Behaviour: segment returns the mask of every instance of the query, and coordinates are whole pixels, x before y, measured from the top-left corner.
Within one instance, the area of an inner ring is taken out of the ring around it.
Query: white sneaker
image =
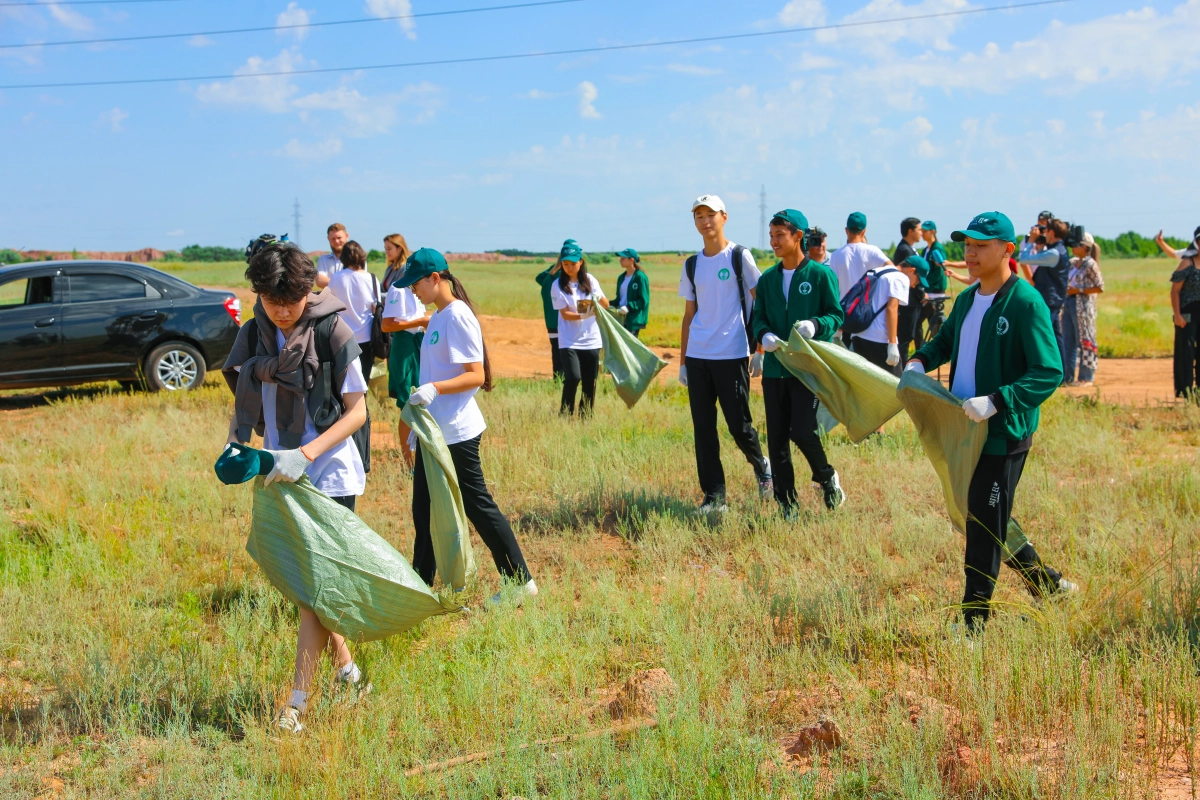
[[[288,706],[278,715],[275,725],[275,730],[282,734],[298,735],[303,731],[303,726],[299,720],[300,712],[296,707]]]
[[[535,581],[532,578],[529,582],[511,592],[510,597],[514,605],[520,606],[526,598],[534,597],[538,595],[539,591]],[[489,606],[496,606],[500,604],[504,598],[504,591],[502,590],[492,596],[489,601]]]
[[[704,515],[716,513],[724,513],[728,512],[728,507],[723,498],[719,498],[706,501],[697,508],[697,513]]]
[[[1058,595],[1071,595],[1079,592],[1079,586],[1076,584],[1060,577],[1058,584]]]

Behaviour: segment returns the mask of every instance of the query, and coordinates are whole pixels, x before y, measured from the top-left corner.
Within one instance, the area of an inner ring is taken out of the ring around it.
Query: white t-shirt
[[[795,274],[795,270],[782,269],[782,282],[783,294],[785,302],[785,307],[787,304],[787,298],[789,297],[790,285]]]
[[[419,379],[421,384],[448,380],[460,376],[466,371],[462,364],[483,362],[483,339],[478,320],[464,302],[455,300],[441,310],[433,313],[421,346]],[[472,439],[481,434],[487,426],[475,399],[477,388],[465,392],[438,395],[427,408],[438,424],[448,445]]]
[[[319,257],[316,267],[317,267],[318,273],[323,274],[330,278],[336,273],[343,269],[343,265],[338,256],[332,253],[328,253]]]
[[[830,258],[830,265],[838,278],[839,286],[839,297],[843,297],[861,278],[868,271],[882,267],[892,262],[879,247],[865,243],[853,243],[845,245],[834,252]]]
[[[603,346],[597,322],[594,314],[579,320],[565,320],[560,312],[564,310],[577,313],[578,309],[577,303],[580,299],[596,301],[604,295],[597,279],[589,273],[588,277],[591,288],[591,295],[580,295],[577,282],[571,282],[566,293],[561,288],[556,277],[551,290],[552,307],[559,310],[559,349],[595,350]]]
[[[689,281],[685,264],[681,272],[678,293],[683,299],[697,302],[697,311],[690,324],[686,356],[696,358],[722,360],[746,358],[749,352],[744,316],[753,308],[752,290],[756,288],[760,275],[750,250],[744,249],[743,266],[743,280],[745,295],[739,304],[736,276],[732,267],[733,242],[729,242],[725,249],[711,258],[698,252],[695,273],[695,286]]]
[[[365,269],[357,270],[341,269],[330,278],[328,290],[348,308],[338,313],[342,319],[350,328],[359,344],[370,342],[374,308],[379,299],[376,293],[376,279]]]
[[[876,292],[872,304],[873,310],[878,312],[871,324],[864,332],[853,334],[855,337],[878,343],[888,344],[886,305],[891,298],[898,298],[900,306],[907,306],[911,286],[908,277],[902,272],[896,270],[881,276],[876,284]]]
[[[409,287],[400,288],[393,285],[387,292],[383,314],[384,318],[402,321],[410,321],[423,318],[426,314],[425,308]],[[423,327],[405,329],[404,332],[414,334],[424,331]]]
[[[352,438],[348,438],[314,460],[306,469],[306,473],[316,488],[331,498],[364,494],[366,478],[360,454]],[[277,384],[263,381],[262,386],[263,416],[265,426],[263,449],[280,450],[276,422],[276,410]],[[347,369],[342,387],[342,394],[367,391],[368,386],[362,372],[359,360],[354,358]],[[303,446],[313,441],[319,435],[306,404],[305,429],[299,444]],[[285,344],[285,336],[277,328],[276,335],[277,346],[281,351]]]
[[[977,292],[974,300],[964,319],[959,335],[959,344],[955,366],[955,376],[951,392],[962,401],[976,396],[976,368],[981,326],[985,315],[994,301],[996,294],[986,296]]]
[[[627,303],[628,289],[630,284],[633,280],[633,278],[627,275],[621,284],[617,303],[618,307],[626,307]]]

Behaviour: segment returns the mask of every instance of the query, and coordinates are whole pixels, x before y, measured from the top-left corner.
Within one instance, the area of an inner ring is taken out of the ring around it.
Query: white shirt
[[[785,307],[787,304],[787,298],[789,297],[790,285],[795,274],[795,270],[782,269],[782,282],[783,294],[785,302]]]
[[[980,332],[985,313],[989,310],[997,294],[987,296],[977,292],[971,307],[965,317],[959,333],[959,344],[955,368],[955,375],[951,392],[962,401],[976,396],[976,374],[977,354],[980,338]]]
[[[724,250],[710,258],[702,252],[697,254],[694,288],[687,276],[686,263],[681,271],[678,293],[683,299],[697,302],[697,311],[690,324],[686,356],[696,358],[722,360],[746,358],[750,354],[743,313],[749,313],[753,306],[752,290],[756,288],[760,275],[750,250],[745,248],[743,260],[744,306],[739,302],[736,276],[732,268],[732,253],[735,243],[729,242]]]
[[[400,321],[410,321],[423,318],[426,314],[425,307],[416,297],[409,287],[400,288],[393,285],[387,292],[383,317]],[[404,329],[406,333],[415,334],[425,330],[422,327]]]
[[[374,310],[379,298],[376,292],[376,279],[365,268],[360,270],[341,269],[330,278],[328,290],[346,306],[346,310],[338,312],[342,319],[350,328],[359,344],[368,343],[371,339],[371,328]]]
[[[352,438],[349,437],[314,460],[306,469],[306,473],[316,488],[331,498],[364,494],[366,478],[360,454]],[[277,384],[263,381],[261,390],[263,405],[264,434],[263,449],[279,450],[276,410]],[[353,392],[366,392],[368,386],[362,372],[359,360],[354,358],[347,369],[341,391],[343,395]],[[305,429],[301,437],[300,447],[310,443],[319,435],[306,404]],[[281,351],[285,345],[285,338],[282,332],[276,329],[277,346]]]
[[[894,297],[899,299],[899,306],[907,306],[911,287],[908,277],[902,272],[896,270],[881,276],[876,284],[875,296],[872,302],[873,311],[878,312],[871,324],[866,330],[852,336],[869,341],[885,344],[889,343],[887,331],[887,316],[886,307],[889,300]]]
[[[343,265],[338,256],[332,253],[328,253],[319,257],[318,261],[316,266],[319,274],[323,274],[330,278],[336,273],[343,269]]]
[[[449,380],[466,373],[462,364],[483,362],[483,341],[481,329],[477,319],[464,302],[455,300],[441,310],[433,313],[421,346],[419,379],[421,384]],[[439,394],[427,408],[437,423],[448,445],[472,439],[481,434],[487,426],[475,399],[477,388],[453,394]]]
[[[588,275],[592,295],[581,295],[577,282],[569,283],[567,291],[563,291],[556,276],[551,292],[552,306],[559,311],[559,349],[595,350],[603,347],[597,321],[594,314],[579,320],[565,320],[561,312],[564,310],[578,313],[578,303],[580,299],[596,301],[604,295],[597,279],[592,275]]]
[[[839,296],[844,297],[866,272],[892,263],[889,258],[879,247],[865,243],[852,243],[844,246],[835,251],[830,258],[830,265],[838,278],[839,286]]]
[[[626,276],[621,284],[617,303],[618,307],[626,307],[627,303],[628,288],[633,279],[631,276]]]

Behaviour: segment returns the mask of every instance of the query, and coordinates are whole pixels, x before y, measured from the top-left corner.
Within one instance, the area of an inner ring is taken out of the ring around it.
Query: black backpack
[[[900,271],[893,267],[868,271],[850,289],[840,301],[844,316],[842,327],[843,332],[851,334],[861,333],[868,328],[883,309],[874,310],[872,307],[878,281],[882,275]]]
[[[753,352],[757,346],[752,330],[752,324],[751,315],[746,308],[743,272],[743,255],[746,248],[735,244],[732,255],[732,262],[738,290],[739,307],[741,308],[749,349]],[[693,288],[693,294],[697,296],[695,278],[698,257],[694,254],[685,260],[685,272]]]
[[[385,305],[379,298],[380,292],[378,281],[375,276],[371,273],[376,301],[373,312],[373,316],[371,324],[371,338],[368,345],[373,356],[384,361],[388,360],[390,353],[392,337],[392,333],[382,331],[383,314]],[[365,379],[369,380],[371,376],[367,375]]]

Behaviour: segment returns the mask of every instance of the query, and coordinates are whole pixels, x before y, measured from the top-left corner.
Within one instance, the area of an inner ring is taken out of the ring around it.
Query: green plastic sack
[[[255,478],[252,525],[246,548],[273,586],[295,605],[314,612],[326,628],[354,641],[369,641],[389,637],[409,629],[430,617],[460,610],[458,604],[436,597],[403,556],[350,511],[324,495],[304,475],[297,483],[275,482],[268,487],[261,477]]]
[[[426,408],[405,403],[401,412],[402,419],[415,433],[422,449],[422,461],[430,497],[430,533],[439,575],[445,585],[455,592],[461,591],[476,571],[468,526],[455,468],[450,453],[437,423]]]
[[[852,441],[860,442],[899,412],[903,406],[896,394],[897,378],[839,345],[806,339],[793,329],[790,339],[774,352],[781,364],[815,394],[830,415],[845,426]]]
[[[602,305],[596,302],[593,306],[601,337],[604,354],[603,365],[614,378],[617,392],[628,408],[632,408],[643,395],[657,375],[667,364],[630,332]]]

